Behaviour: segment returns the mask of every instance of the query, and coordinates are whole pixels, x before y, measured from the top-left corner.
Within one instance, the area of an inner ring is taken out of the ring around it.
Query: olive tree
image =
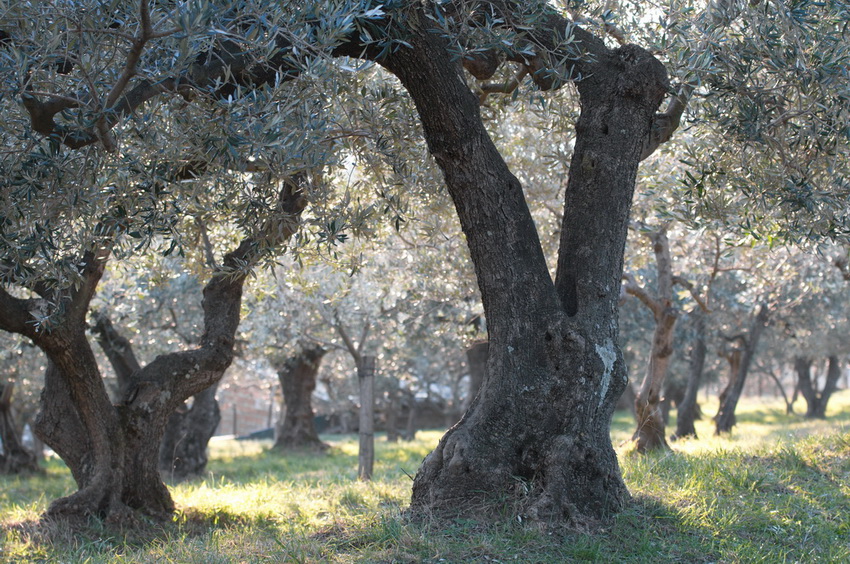
[[[4,241],[14,241],[4,282],[28,281],[39,298],[2,292],[2,328],[26,334],[48,353],[57,369],[48,398],[74,398],[79,422],[86,427],[95,455],[93,479],[78,474],[82,490],[52,507],[54,513],[112,511],[117,505],[146,507],[137,490],[121,494],[123,478],[111,462],[125,452],[116,411],[106,401],[95,366],[75,370],[68,361],[67,340],[78,358],[85,347],[77,331],[114,242],[146,234],[131,226],[142,210],[148,211],[148,231],[173,233],[170,211],[186,208],[175,192],[205,201],[198,180],[179,185],[138,181],[139,176],[197,177],[215,172],[216,202],[233,201],[249,234],[207,286],[208,316],[216,315],[215,303],[234,305],[255,249],[266,249],[293,230],[257,211],[280,210],[292,220],[300,210],[298,190],[259,197],[250,182],[240,191],[226,190],[236,175],[261,168],[280,174],[329,164],[318,148],[333,142],[320,106],[333,81],[305,96],[304,76],[334,77],[339,56],[374,62],[396,77],[413,102],[425,141],[443,177],[468,245],[487,321],[489,347],[486,377],[471,407],[422,464],[413,485],[412,510],[469,513],[516,493],[524,516],[545,521],[588,523],[620,510],[628,498],[609,435],[610,416],[627,379],[618,344],[617,309],[629,212],[638,167],[680,124],[686,103],[712,86],[700,73],[735,77],[733,63],[757,59],[746,52],[729,52],[727,69],[718,63],[727,38],[752,23],[772,25],[774,3],[716,2],[704,14],[678,4],[657,27],[640,20],[642,4],[635,4],[635,21],[612,22],[589,14],[568,14],[547,2],[508,1],[237,3],[216,11],[214,2],[158,3],[118,1],[106,4],[4,4],[2,24],[9,97],[3,109],[11,114],[3,145],[16,147],[4,164],[4,178],[24,194],[53,196],[58,205],[41,207],[70,221],[87,218],[63,253],[51,248],[50,258],[69,256],[60,284],[40,285],[38,273],[56,272],[56,260],[29,267],[54,232],[41,224],[13,238],[19,223],[3,227]],[[525,81],[546,92],[574,83],[580,105],[560,220],[558,258],[552,275],[520,181],[506,163],[481,118],[481,104],[491,93],[512,92]],[[162,412],[214,380],[192,352],[175,358],[188,362],[167,369],[168,391],[152,378],[125,402],[141,415],[168,392]],[[216,353],[216,370],[228,362],[236,315],[209,318],[199,354]],[[813,8],[791,11],[779,32],[758,28],[774,53],[813,18]],[[684,81],[662,113],[657,110],[670,89],[665,69],[656,51]],[[840,6],[828,5],[819,20],[839,34],[846,15]],[[189,140],[175,138],[191,118],[219,125],[190,130]],[[155,489],[159,513],[171,509],[156,477],[144,485]],[[761,73],[748,73],[734,91],[763,82]],[[625,43],[630,29],[654,51]],[[191,149],[185,157],[158,151],[180,145]],[[81,457],[77,445],[61,454],[68,460]],[[788,107],[767,99],[780,117]],[[757,92],[773,92],[772,83]]]

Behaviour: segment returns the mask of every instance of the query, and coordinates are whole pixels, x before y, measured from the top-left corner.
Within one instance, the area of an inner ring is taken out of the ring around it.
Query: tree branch
[[[237,248],[225,255],[221,265],[206,284],[203,291],[204,329],[198,348],[158,356],[134,375],[132,388],[125,398],[128,403],[140,408],[163,408],[174,409],[189,397],[202,391],[219,380],[233,359],[236,333],[240,318],[242,290],[250,269],[268,249],[281,244],[291,237],[299,225],[298,218],[308,202],[303,196],[303,185],[307,180],[307,175],[303,174],[282,184],[277,216],[268,222],[262,232],[244,239]]]
[[[487,82],[479,84],[480,91],[479,98],[479,103],[483,105],[488,95],[494,93],[502,93],[509,94],[515,91],[521,85],[522,81],[529,73],[529,67],[522,64],[518,72],[505,82]]]
[[[624,273],[623,278],[627,283],[622,285],[626,293],[639,299],[645,306],[649,308],[656,317],[660,316],[663,311],[663,307],[659,300],[650,295],[645,288],[639,285],[634,277],[631,273]]]
[[[32,338],[36,332],[33,317],[31,311],[35,305],[34,300],[29,300],[17,298],[8,293],[4,287],[0,286],[0,329],[5,331],[22,335]]]
[[[672,278],[673,283],[681,286],[687,289],[693,298],[697,303],[703,312],[707,313],[711,313],[707,303],[700,297],[692,283],[686,279],[675,274]]]
[[[335,328],[342,339],[348,351],[355,361],[355,364],[359,367],[362,361],[362,358],[360,354],[359,349],[353,342],[344,325],[339,318],[338,314],[335,312]]]

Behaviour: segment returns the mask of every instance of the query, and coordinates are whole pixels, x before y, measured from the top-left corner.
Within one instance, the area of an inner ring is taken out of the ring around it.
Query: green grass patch
[[[44,476],[0,478],[0,562],[177,562],[181,563],[282,562],[789,562],[850,562],[850,391],[836,395],[827,421],[809,421],[785,414],[781,402],[744,401],[739,410],[739,424],[730,436],[713,437],[709,416],[698,423],[699,439],[674,442],[672,452],[646,456],[621,455],[621,465],[634,501],[603,530],[591,535],[548,531],[527,524],[508,510],[496,524],[461,519],[451,522],[408,522],[402,515],[410,497],[411,477],[442,434],[438,431],[420,432],[416,441],[391,444],[378,437],[375,479],[367,484],[356,480],[357,442],[354,436],[323,437],[332,447],[325,453],[280,453],[269,450],[269,442],[214,440],[207,477],[172,486],[179,510],[170,524],[145,523],[130,531],[107,530],[95,520],[86,527],[38,523],[38,518],[52,499],[74,491],[73,481],[61,461],[49,459]],[[628,414],[617,415],[612,434],[615,444],[626,444],[635,424]],[[717,405],[708,404],[704,412],[713,414]]]

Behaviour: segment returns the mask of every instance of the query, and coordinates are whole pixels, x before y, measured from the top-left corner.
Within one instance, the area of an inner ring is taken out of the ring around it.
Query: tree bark
[[[109,317],[104,311],[96,311],[92,313],[93,330],[97,337],[97,342],[109,361],[116,375],[117,387],[115,394],[117,398],[123,398],[132,383],[132,375],[141,368],[130,341],[116,330]]]
[[[618,344],[617,306],[628,218],[638,163],[656,110],[667,88],[664,68],[646,52],[632,46],[609,52],[597,39],[575,28],[583,47],[595,55],[575,62],[582,108],[568,185],[556,284],[552,282],[521,185],[506,166],[481,123],[477,99],[464,82],[457,63],[439,33],[431,33],[427,19],[421,16],[412,27],[418,30],[406,39],[412,45],[389,54],[384,64],[401,80],[416,104],[429,148],[442,170],[470,249],[488,322],[489,356],[485,383],[463,418],[444,435],[436,449],[427,457],[414,479],[411,511],[471,514],[504,502],[505,494],[518,496],[523,514],[535,520],[579,523],[602,519],[621,509],[628,498],[608,432],[614,406],[628,380]]]
[[[14,388],[14,382],[0,382],[0,474],[20,474],[35,473],[40,471],[36,455],[23,446],[18,429],[14,422],[12,414],[12,400]]]
[[[469,387],[469,391],[467,403],[467,407],[471,404],[481,388],[486,377],[486,369],[488,357],[488,343],[485,341],[476,343],[467,349],[466,353],[469,369],[470,378]]]
[[[193,396],[191,406],[183,405],[177,408],[169,417],[161,442],[159,454],[159,467],[162,474],[171,482],[178,482],[188,478],[204,474],[208,460],[208,445],[221,420],[221,413],[216,397],[218,383]]]
[[[706,344],[706,325],[705,314],[699,310],[694,310],[694,335],[692,344],[687,386],[684,397],[678,407],[677,418],[677,427],[673,439],[689,437],[697,438],[695,427],[695,422],[698,412],[697,396],[703,373],[707,349]]]
[[[368,481],[372,479],[375,452],[374,445],[374,392],[375,356],[363,355],[357,366],[357,374],[359,385],[360,408],[359,413],[359,443],[358,466],[358,476],[360,480]]]
[[[753,319],[747,335],[738,336],[739,346],[727,356],[730,364],[730,380],[720,395],[720,407],[715,417],[715,435],[729,432],[736,423],[735,410],[743,389],[748,371],[762,333],[768,322],[769,312],[767,305],[763,304]]]
[[[322,358],[326,353],[325,349],[317,346],[310,346],[305,348],[297,355],[286,360],[277,370],[283,397],[283,404],[277,430],[274,448],[280,449],[299,448],[326,449],[327,445],[320,440],[314,424],[315,415],[312,406],[312,395],[316,385],[316,378]]]
[[[822,419],[826,418],[826,407],[831,396],[837,388],[837,383],[841,373],[839,360],[837,356],[830,356],[827,371],[827,376],[822,390],[818,392],[817,387],[811,376],[811,359],[803,357],[796,357],[794,363],[798,378],[798,387],[807,404],[806,418],[815,418]]]

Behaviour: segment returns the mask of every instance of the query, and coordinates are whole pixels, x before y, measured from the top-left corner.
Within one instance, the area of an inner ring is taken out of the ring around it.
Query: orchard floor
[[[699,439],[675,442],[672,452],[641,457],[628,454],[633,422],[628,412],[616,415],[613,432],[626,481],[634,498],[630,506],[594,535],[527,525],[507,503],[493,524],[469,520],[408,522],[403,515],[418,464],[440,438],[440,431],[419,432],[415,441],[390,444],[378,437],[375,479],[367,484],[356,480],[356,436],[324,436],[332,447],[326,455],[271,453],[268,442],[216,440],[211,445],[212,459],[207,477],[172,487],[179,510],[171,524],[143,524],[134,530],[110,530],[95,521],[84,527],[39,523],[38,518],[53,498],[73,492],[73,482],[61,461],[48,459],[42,477],[0,477],[0,562],[164,562],[187,563],[298,562],[585,562],[618,563],[850,562],[850,390],[834,395],[826,422],[785,415],[781,400],[743,400],[738,413],[739,423],[729,437],[713,438],[710,417],[716,410],[716,402],[703,404],[705,420],[698,422]]]

